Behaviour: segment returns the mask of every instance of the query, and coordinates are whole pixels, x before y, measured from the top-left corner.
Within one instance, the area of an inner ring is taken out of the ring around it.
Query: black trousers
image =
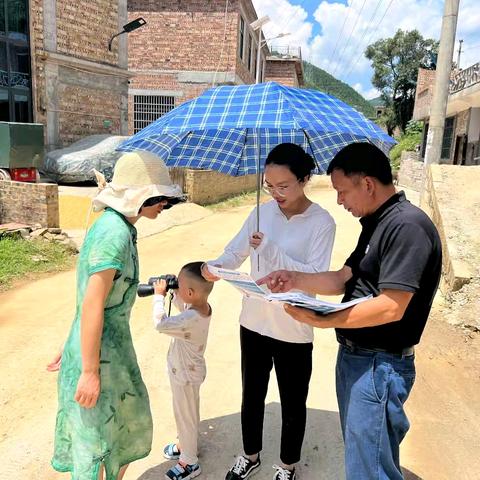
[[[271,369],[275,367],[281,404],[282,418],[281,445],[280,460],[287,465],[297,463],[300,459],[306,423],[306,403],[312,368],[313,343],[291,343],[278,340],[264,336],[240,326],[242,382],[243,386],[241,416],[244,452],[247,456],[259,453],[262,449],[263,429],[265,402]]]

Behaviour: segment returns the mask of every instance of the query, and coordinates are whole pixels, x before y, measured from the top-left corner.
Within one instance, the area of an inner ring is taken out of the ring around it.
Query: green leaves
[[[366,58],[370,60],[374,73],[371,83],[382,92],[383,96],[389,99],[391,106],[388,123],[391,128],[392,118],[394,123],[393,129],[396,125],[405,131],[407,123],[412,118],[417,82],[418,68],[433,68],[432,59],[438,50],[438,42],[432,39],[425,39],[417,30],[405,31],[399,29],[392,38],[381,39],[366,48],[365,53]]]
[[[319,90],[325,93],[333,95],[362,113],[369,118],[374,118],[374,110],[371,104],[363,97],[351,87],[345,83],[337,79],[325,71],[305,61],[303,62],[306,88],[315,89]]]

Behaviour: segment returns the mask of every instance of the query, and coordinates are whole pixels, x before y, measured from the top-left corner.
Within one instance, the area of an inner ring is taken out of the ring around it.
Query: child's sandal
[[[180,451],[178,448],[176,443],[170,443],[165,446],[163,451],[164,455],[165,458],[171,460],[176,460],[180,458]]]

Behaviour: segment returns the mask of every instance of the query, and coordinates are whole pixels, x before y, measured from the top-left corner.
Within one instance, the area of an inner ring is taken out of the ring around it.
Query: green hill
[[[313,65],[308,62],[304,61],[305,88],[316,89],[334,96],[363,113],[368,118],[374,118],[375,114],[372,104],[368,101],[355,90],[347,84],[337,79],[325,71]]]
[[[373,107],[384,106],[385,106],[385,102],[381,96],[380,96],[369,100],[368,101]]]

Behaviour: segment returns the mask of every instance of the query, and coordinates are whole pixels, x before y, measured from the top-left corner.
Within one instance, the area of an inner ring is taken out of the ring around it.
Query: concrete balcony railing
[[[270,52],[267,58],[291,59],[302,59],[301,54],[301,47],[297,46],[280,46],[272,45],[270,48]]]
[[[466,69],[462,70],[451,78],[449,88],[449,93],[453,94],[469,87],[477,83],[480,83],[480,62],[479,62]]]

